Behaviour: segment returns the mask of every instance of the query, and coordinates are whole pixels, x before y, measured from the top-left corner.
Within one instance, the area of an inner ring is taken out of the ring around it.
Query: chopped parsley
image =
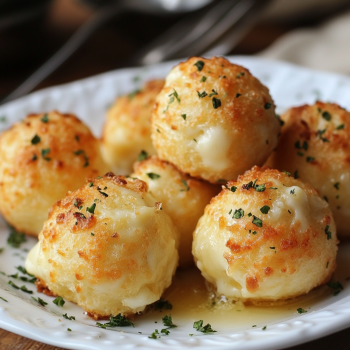
[[[32,297],[33,300],[39,304],[44,307],[47,305],[49,304],[47,303],[39,297],[37,298]]]
[[[335,128],[337,129],[335,130],[339,130],[344,129],[345,125],[343,124],[341,124]]]
[[[202,71],[203,68],[205,64],[203,61],[198,61],[193,65],[197,67],[197,71]]]
[[[299,314],[307,313],[307,311],[302,308],[298,308],[297,311]]]
[[[197,93],[199,98],[203,98],[207,96],[207,94],[204,90],[201,94],[198,90]]]
[[[330,121],[331,119],[331,115],[328,111],[324,111],[322,114],[322,116],[326,121]]]
[[[200,82],[204,82],[208,79],[207,78],[206,76],[202,76],[201,80],[200,81]]]
[[[79,150],[72,152],[76,155],[83,155],[85,162],[83,166],[84,167],[90,166],[89,165],[89,159],[86,154],[85,151],[80,149],[81,150]]]
[[[270,209],[270,207],[266,205],[264,205],[264,206],[260,208],[261,213],[265,214],[269,214],[268,213]]]
[[[96,206],[96,203],[93,203],[91,206],[86,208],[86,211],[92,214],[94,214]]]
[[[68,316],[66,312],[65,314],[61,315],[66,319],[71,320],[75,320],[75,316]]]
[[[332,234],[330,230],[329,232],[329,225],[327,225],[325,229],[325,233],[327,236],[327,240],[330,240],[332,238]]]
[[[1,254],[4,250],[4,248],[0,248],[0,252]]]
[[[266,109],[270,109],[272,105],[270,104],[272,103],[267,102],[266,104],[265,102],[264,108]]]
[[[31,143],[31,144],[35,145],[39,143],[40,143],[41,139],[37,134],[32,138]]]
[[[163,310],[163,309],[167,310],[171,310],[173,308],[172,304],[168,301],[163,299],[164,298],[160,298],[158,301],[153,304],[154,309],[159,310]]]
[[[108,197],[108,194],[104,192],[103,193],[101,189],[98,185],[97,189],[99,193],[105,197]]]
[[[180,104],[181,101],[176,90],[174,88],[173,91],[174,89],[173,93],[172,93],[167,96],[171,97],[171,102],[169,100],[169,104],[172,103],[174,101],[174,97],[176,99],[179,104]]]
[[[246,73],[242,72],[238,74],[237,73],[236,78],[238,78],[243,77],[245,74]]]
[[[307,162],[311,162],[315,161],[315,157],[308,156],[306,159]]]
[[[333,185],[338,191],[339,189],[340,182],[338,182]]]
[[[8,282],[9,286],[10,284],[13,288],[18,289],[20,288],[10,280]]]
[[[41,151],[41,155],[44,160],[49,161],[51,160],[51,158],[46,156],[50,153],[50,150],[51,152],[50,148],[46,148],[48,149],[42,149]]]
[[[150,335],[152,336],[147,337],[151,339],[156,339],[161,338],[157,335],[159,335],[158,329],[154,329],[156,330]]]
[[[95,235],[92,231],[91,234],[91,236],[94,236]]]
[[[190,188],[186,180],[181,180],[181,181],[185,187],[185,189],[181,189],[180,191],[187,191],[185,192],[189,191]]]
[[[297,155],[302,156],[300,157],[304,156],[304,153],[303,152],[297,152]]]
[[[242,94],[238,93],[236,93],[236,98],[240,97]]]
[[[169,335],[170,333],[171,332],[167,329],[162,329],[161,332],[162,333],[166,335]]]
[[[237,188],[238,187],[234,186],[228,187],[226,184],[225,188],[226,186],[226,189],[230,190],[232,192],[236,192]]]
[[[124,316],[120,315],[122,314],[120,313],[116,316],[110,316],[110,321],[106,323],[103,324],[98,322],[96,324],[98,327],[106,329],[108,327],[123,327],[130,326],[134,327],[134,326],[133,322],[132,322]]]
[[[298,170],[297,169],[294,173],[294,178],[297,179],[299,178]]]
[[[213,108],[216,109],[220,107],[221,105],[221,100],[214,97],[213,98],[212,100],[213,104]]]
[[[185,121],[187,116],[186,114],[181,114],[181,116]]]
[[[265,185],[266,184],[263,184],[259,185],[255,185],[254,187],[257,192],[264,192],[266,188]]]
[[[76,136],[74,137],[77,142],[80,142],[80,139],[78,135],[74,135]]]
[[[0,299],[6,302],[9,302],[7,300],[0,296]]]
[[[294,143],[295,148],[302,150],[302,149],[306,151],[308,150],[308,143],[307,141],[303,141],[303,142],[302,146],[299,140],[297,141],[296,141],[295,145]]]
[[[9,226],[10,232],[9,236],[7,240],[8,245],[12,246],[14,248],[19,248],[22,243],[26,242],[26,239],[25,234],[17,231],[11,226]]]
[[[263,225],[263,224],[262,220],[257,217],[254,215],[253,214],[253,218],[252,222],[255,226],[260,227],[264,226]]]
[[[266,330],[267,326],[265,326],[261,329],[264,331]]]
[[[175,328],[178,326],[176,325],[172,322],[172,318],[171,315],[164,315],[162,319],[164,326],[166,326],[170,328]]]
[[[240,218],[244,217],[244,210],[241,208],[236,210],[235,211],[233,215],[233,218],[236,219],[240,219]]]
[[[48,123],[49,119],[48,116],[49,115],[45,113],[43,117],[42,116],[41,120],[43,123]]]
[[[73,203],[74,206],[80,210],[83,208],[83,205],[81,205],[82,201],[79,199],[75,199]]]
[[[286,174],[288,176],[292,175],[289,173],[291,172],[288,172],[284,170],[282,172]]]
[[[212,88],[212,93],[210,93],[208,97],[212,97],[213,96],[218,95],[217,91],[213,89]]]
[[[138,159],[136,160],[141,161],[146,160],[148,158],[148,154],[145,150],[141,150],[140,154],[138,155]]]
[[[325,139],[322,135],[326,132],[326,129],[322,129],[324,130],[318,130],[316,135],[320,137],[320,139],[324,142],[330,142],[326,137]]]
[[[93,187],[94,183],[93,185],[93,182],[90,182],[88,185],[88,187]]]
[[[67,328],[67,331],[71,332],[72,330],[69,328]]]
[[[270,187],[269,189],[275,190],[279,189],[276,187]]]
[[[294,188],[290,191],[290,195],[291,193],[292,195],[295,194],[295,188]]]
[[[60,307],[63,307],[64,303],[65,305],[65,301],[61,296],[57,296],[53,301],[53,303]]]
[[[38,160],[37,159],[37,155],[34,153],[31,160],[34,161]]]
[[[216,331],[212,329],[211,325],[208,323],[207,325],[203,326],[203,320],[198,320],[200,321],[195,321],[193,325],[193,329],[194,327],[196,330],[206,334],[208,334],[216,332]]]
[[[343,286],[340,282],[336,281],[337,282],[331,282],[327,283],[327,286],[332,289],[334,290],[334,291],[333,295],[335,296],[339,294],[342,289],[343,291]]]
[[[149,172],[151,173],[146,173],[149,178],[153,180],[159,179],[160,177],[160,175],[155,173]]]
[[[279,121],[281,126],[282,126],[286,123],[281,119],[281,116],[280,115],[276,115],[276,116]]]

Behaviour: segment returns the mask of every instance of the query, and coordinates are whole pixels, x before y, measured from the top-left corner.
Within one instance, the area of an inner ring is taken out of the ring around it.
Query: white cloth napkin
[[[279,39],[268,48],[262,52],[258,54],[260,57],[283,60],[295,63],[307,67],[343,73],[350,74],[350,12],[346,12],[340,16],[332,19],[316,29],[312,29],[296,30],[286,34]]]

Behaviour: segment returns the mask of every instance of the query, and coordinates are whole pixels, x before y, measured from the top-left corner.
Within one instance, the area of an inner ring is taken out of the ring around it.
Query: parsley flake
[[[86,208],[86,211],[92,214],[94,214],[96,206],[96,203],[93,203],[91,206]]]
[[[75,320],[75,316],[68,316],[66,312],[65,314],[61,315],[66,319],[71,320]]]
[[[160,175],[155,173],[149,172],[151,173],[146,173],[149,178],[153,180],[159,179],[160,177]]]
[[[0,296],[0,299],[6,302],[9,302],[7,300]]]
[[[49,304],[47,303],[39,297],[37,298],[32,297],[33,300],[39,304],[44,307],[47,305]]]
[[[203,61],[198,61],[193,65],[197,67],[197,71],[202,71],[203,68],[205,64]]]
[[[32,138],[31,143],[31,144],[35,145],[39,143],[40,143],[41,139],[37,134]]]
[[[208,79],[207,78],[206,76],[202,76],[201,80],[200,81],[200,82],[204,82]]]
[[[164,326],[166,326],[170,328],[175,328],[178,326],[176,325],[172,322],[172,318],[171,315],[165,315],[162,319]]]
[[[266,205],[264,205],[264,206],[260,208],[261,213],[265,214],[269,214],[268,213],[270,209],[270,207]]]
[[[297,311],[299,314],[307,313],[307,311],[302,308],[298,308]]]
[[[98,327],[106,329],[108,327],[123,327],[130,326],[134,327],[134,326],[133,322],[132,322],[124,316],[120,315],[122,314],[120,313],[116,316],[110,316],[110,321],[106,323],[103,324],[98,322],[96,324]]]
[[[213,96],[218,95],[217,91],[213,89],[212,88],[212,93],[210,93],[208,97],[212,97]]]
[[[53,301],[53,303],[60,307],[63,307],[64,303],[65,305],[65,301],[61,296],[57,296]]]
[[[240,97],[241,96],[243,95],[239,93],[236,93],[236,98]]]
[[[242,72],[238,74],[237,73],[236,78],[238,78],[243,77],[245,74],[246,73]]]
[[[69,328],[67,328],[67,331],[71,332],[72,330]]]
[[[233,218],[236,219],[240,219],[240,218],[244,217],[244,210],[241,208],[236,210],[235,211],[233,215]]]
[[[203,320],[198,320],[200,321],[195,321],[193,325],[193,329],[194,327],[196,330],[206,334],[208,334],[216,332],[216,331],[212,329],[211,325],[208,323],[207,325],[203,326]]]
[[[128,95],[129,100],[132,100],[135,96],[141,92],[142,91],[138,89],[132,92]]]
[[[185,192],[189,191],[190,188],[186,180],[181,180],[181,181],[185,187],[185,189],[181,189],[180,191],[187,191]]]
[[[169,335],[170,333],[171,332],[167,329],[162,329],[161,332],[162,334]]]
[[[221,107],[221,100],[214,97],[213,98],[212,100],[213,104],[213,108],[216,109],[220,107]]]
[[[346,124],[341,124],[335,128],[337,129],[335,130],[339,130],[344,129],[345,125]]]
[[[227,185],[224,187],[232,192],[236,192],[237,188],[238,187],[234,186],[228,187]]]
[[[266,110],[271,108],[272,104],[268,102],[266,103],[265,103],[264,107]]]
[[[141,150],[140,154],[138,155],[138,159],[136,160],[141,161],[146,160],[148,158],[148,154],[145,150]]]
[[[322,116],[326,121],[330,121],[331,119],[331,115],[328,111],[324,111],[322,114]]]
[[[255,226],[260,227],[264,226],[263,225],[263,224],[262,220],[257,217],[254,215],[253,214],[253,218],[252,222]]]
[[[339,189],[340,182],[338,182],[333,185],[338,191]]]
[[[163,310],[163,309],[167,310],[171,310],[173,308],[172,304],[168,301],[162,298],[161,297],[158,301],[153,304],[154,309],[159,310]]]
[[[50,150],[51,152],[50,148],[46,148],[48,149],[42,149],[41,151],[41,155],[44,160],[49,161],[51,160],[51,158],[46,156],[50,153]]]
[[[44,115],[41,119],[42,122],[44,123],[48,123],[49,120],[48,115],[49,114],[44,114]]]
[[[288,172],[284,170],[282,172],[286,174],[288,176],[292,175],[289,173],[291,172]]]
[[[187,116],[186,115],[186,114],[181,114],[181,116],[185,121]]]
[[[327,236],[327,240],[330,240],[332,238],[332,234],[330,230],[329,232],[329,225],[327,225],[325,229],[325,233]]]
[[[294,173],[294,178],[297,179],[299,178],[298,170],[297,169]]]
[[[9,226],[10,232],[9,236],[7,240],[8,245],[12,246],[14,248],[19,248],[22,243],[26,242],[26,239],[25,234],[17,231],[11,226]]]
[[[159,335],[158,329],[154,329],[156,330],[150,335],[152,336],[147,337],[151,339],[156,339],[161,338],[157,335]]]
[[[198,90],[197,93],[199,98],[203,98],[207,96],[207,94],[204,90],[201,94]]]
[[[308,156],[306,159],[307,162],[311,162],[315,161],[315,157]]]

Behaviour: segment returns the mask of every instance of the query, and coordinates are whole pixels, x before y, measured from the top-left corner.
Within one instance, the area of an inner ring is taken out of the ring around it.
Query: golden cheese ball
[[[115,102],[108,111],[106,122],[104,126],[102,140],[102,153],[105,160],[111,167],[114,172],[121,174],[130,174],[132,171],[132,166],[135,161],[142,150],[150,154],[156,154],[151,141],[151,111],[155,102],[156,97],[164,85],[164,80],[153,80],[146,83],[142,90],[134,92],[128,95],[117,98]]]
[[[38,244],[30,251],[26,263],[26,269],[40,279],[53,293],[78,304],[96,319],[121,313],[127,315],[143,311],[147,305],[157,301],[170,284],[178,262],[177,244],[178,234],[171,220],[152,196],[147,191],[147,184],[137,179],[134,180],[108,173],[104,177],[95,179],[76,191],[69,193],[65,198],[54,205],[40,235]]]
[[[198,267],[204,277],[216,288],[218,295],[224,295],[228,298],[254,302],[283,300],[299,296],[328,281],[336,267],[337,240],[336,229],[332,214],[327,202],[319,197],[316,190],[301,181],[277,170],[255,167],[234,181],[230,181],[218,196],[214,198],[207,207],[194,232],[193,253]]]
[[[41,230],[44,222],[47,218],[49,208],[69,190],[74,190],[85,184],[86,178],[105,173],[108,169],[101,156],[98,141],[92,134],[88,127],[75,116],[70,114],[64,114],[55,111],[43,114],[31,114],[21,122],[15,124],[0,136],[0,211],[9,224],[13,226],[19,231],[32,235],[37,236]]]
[[[185,268],[193,264],[192,247],[192,240],[193,232],[200,217],[203,215],[205,207],[210,201],[220,190],[217,186],[212,185],[202,180],[194,179],[178,170],[175,166],[154,156],[134,165],[134,172],[131,176],[138,178],[144,181],[148,184],[149,191],[158,201],[162,203],[162,208],[169,214],[180,234],[179,257],[179,263],[180,267]]]
[[[231,63],[223,57],[215,57],[208,59],[197,57],[192,57],[187,61],[179,64],[173,68],[167,77],[165,85],[157,98],[155,107],[152,113],[152,140],[160,158],[169,161],[174,164],[182,171],[194,177],[199,177],[214,183],[224,179],[229,180],[236,178],[240,174],[254,166],[263,164],[277,144],[277,138],[280,128],[280,124],[275,114],[275,106],[267,88],[245,68]]]
[[[337,228],[338,235],[342,237],[350,237],[349,223],[350,219],[350,113],[336,104],[318,102],[311,106],[306,105],[288,110],[282,117],[284,123],[278,146],[269,159],[267,165],[276,169],[289,171],[318,190],[321,196],[328,201],[333,213]]]

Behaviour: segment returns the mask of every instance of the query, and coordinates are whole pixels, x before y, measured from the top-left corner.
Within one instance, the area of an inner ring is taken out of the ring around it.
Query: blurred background
[[[257,55],[268,58],[281,59],[310,67],[350,74],[350,0],[123,0],[0,0],[0,102],[26,80],[26,84],[9,98],[45,87],[68,82],[119,68],[147,64],[194,55]]]

